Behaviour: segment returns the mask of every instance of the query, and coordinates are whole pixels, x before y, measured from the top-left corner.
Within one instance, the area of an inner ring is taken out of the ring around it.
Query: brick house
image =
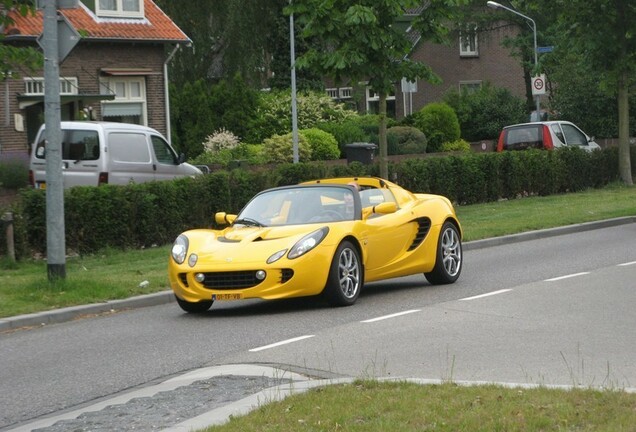
[[[502,25],[483,31],[467,22],[466,31],[458,35],[455,44],[443,45],[419,41],[419,35],[409,28],[410,20],[422,11],[414,9],[395,24],[404,28],[413,44],[413,49],[410,55],[411,60],[422,62],[430,67],[442,80],[441,84],[431,84],[426,82],[408,83],[396,83],[395,92],[387,96],[387,111],[389,115],[398,119],[417,111],[428,103],[441,101],[445,93],[452,89],[476,89],[488,82],[498,87],[506,88],[514,95],[522,98],[526,97],[526,80],[523,67],[518,59],[512,57],[508,49],[502,46],[503,38],[513,36],[518,31],[514,26]],[[359,111],[373,113],[378,111],[379,95],[375,94],[367,87],[358,88],[350,85],[339,87],[327,82],[327,92],[335,99],[342,102],[349,102],[356,106]]]
[[[61,110],[61,120],[90,119],[133,123],[151,126],[170,138],[167,66],[178,46],[192,43],[185,33],[151,0],[58,0],[59,13],[82,37],[59,67]],[[0,86],[0,159],[12,157],[26,157],[27,151],[44,119],[44,70],[33,73],[17,71],[19,76],[9,75]],[[37,39],[43,30],[43,12],[40,8],[35,15],[22,16],[10,11],[15,23],[4,29],[4,43],[20,46],[37,46]]]

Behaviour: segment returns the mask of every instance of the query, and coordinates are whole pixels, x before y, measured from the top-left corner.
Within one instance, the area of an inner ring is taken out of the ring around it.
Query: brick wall
[[[138,68],[151,69],[151,73],[145,76],[148,126],[156,129],[165,135],[166,130],[163,64],[165,57],[163,45],[108,43],[79,43],[60,67],[60,76],[78,77],[79,93],[96,94],[100,92],[99,84],[100,70],[104,68]],[[26,125],[25,110],[20,110],[17,95],[25,92],[25,86],[22,78],[30,75],[23,73],[20,79],[9,80],[5,83],[0,82],[0,159],[3,154],[17,154],[27,152],[28,147],[27,132],[16,131],[15,114],[22,114]],[[97,119],[101,121],[101,110],[99,101],[91,101],[86,104],[93,107]],[[63,116],[75,116],[70,107],[62,106]],[[9,114],[7,123],[6,109],[7,91],[8,89]],[[41,72],[31,75],[35,77],[43,77],[45,73]],[[37,121],[44,122],[43,116]]]
[[[418,80],[417,91],[412,97],[413,112],[417,111],[427,104],[433,102],[441,101],[445,93],[450,89],[458,90],[460,81],[476,81],[489,82],[495,86],[509,89],[514,95],[525,98],[526,88],[523,69],[518,59],[510,56],[509,49],[502,47],[501,42],[506,35],[511,36],[512,28],[504,27],[492,31],[478,33],[478,57],[460,57],[458,40],[453,41],[449,46],[429,43],[421,43],[410,58],[430,66],[435,73],[442,79],[442,83],[434,85]],[[396,104],[398,119],[404,115],[404,102],[400,88],[396,96]],[[407,95],[407,111],[408,109],[408,93]]]

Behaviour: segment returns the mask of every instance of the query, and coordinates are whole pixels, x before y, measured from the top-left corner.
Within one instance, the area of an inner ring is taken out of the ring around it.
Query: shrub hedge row
[[[215,211],[237,212],[258,191],[271,187],[296,183],[307,180],[332,176],[378,175],[378,165],[365,165],[355,162],[349,165],[328,165],[324,163],[282,164],[273,169],[220,171],[200,177],[125,186],[79,187],[65,191],[66,248],[79,253],[90,253],[106,247],[125,249],[170,243],[181,231],[191,228],[212,226]],[[515,198],[530,195],[547,195],[600,187],[618,179],[618,149],[611,148],[589,154],[581,150],[535,151],[448,155],[406,160],[389,164],[390,177],[408,190],[445,195],[459,205]],[[45,192],[25,188],[13,209],[15,216],[16,254],[22,258],[46,251],[46,237]],[[0,234],[0,255],[6,254],[3,228]],[[636,166],[636,147],[632,147],[632,166]]]

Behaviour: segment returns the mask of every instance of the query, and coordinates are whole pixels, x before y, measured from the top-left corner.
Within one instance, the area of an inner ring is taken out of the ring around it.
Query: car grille
[[[202,284],[205,288],[221,290],[226,289],[239,289],[250,288],[256,286],[262,282],[262,280],[257,279],[255,270],[251,271],[212,272],[204,273],[205,278]]]
[[[414,239],[411,245],[408,249],[409,252],[415,249],[423,242],[427,235],[431,227],[431,223],[430,219],[426,217],[422,217],[415,220],[418,225],[418,229]]]

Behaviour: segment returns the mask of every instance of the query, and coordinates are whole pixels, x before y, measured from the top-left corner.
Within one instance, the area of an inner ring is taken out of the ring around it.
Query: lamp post
[[[537,42],[537,34],[536,25],[535,21],[531,18],[509,7],[503,5],[494,1],[487,1],[487,6],[493,9],[502,9],[506,10],[523,18],[530,21],[532,24],[534,43],[534,65],[535,73],[537,70],[538,61]],[[540,121],[541,118],[540,113],[540,96],[536,96],[536,103],[537,121]]]

